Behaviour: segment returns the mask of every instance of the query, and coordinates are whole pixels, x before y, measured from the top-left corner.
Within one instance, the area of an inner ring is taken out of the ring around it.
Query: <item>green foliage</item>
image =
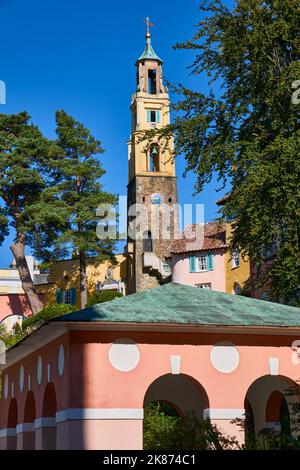
[[[18,114],[6,115],[0,113],[0,194],[3,204],[0,214],[0,224],[5,228],[1,235],[3,242],[3,236],[8,234],[8,224],[14,228],[18,234],[23,234],[26,240],[30,237],[31,232],[35,230],[37,224],[41,222],[45,224],[52,222],[52,215],[55,219],[55,211],[51,205],[46,205],[46,199],[43,200],[43,205],[39,204],[46,188],[46,177],[49,159],[58,149],[54,143],[44,137],[38,128],[30,122],[30,116],[26,111]]]
[[[56,259],[72,256],[74,252],[78,253],[83,252],[85,256],[93,256],[99,259],[108,259],[111,255],[114,245],[109,239],[99,240],[96,233],[96,229],[98,221],[97,216],[97,210],[100,204],[107,204],[114,205],[117,197],[104,191],[100,180],[105,173],[97,156],[104,152],[100,142],[93,137],[88,129],[62,110],[56,112],[56,122],[57,144],[61,151],[51,162],[53,181],[52,190],[57,196],[65,212],[65,222],[60,232],[54,240],[54,250],[47,252],[43,243],[41,252],[43,260]]]
[[[235,449],[239,447],[235,438],[231,438],[223,435],[215,425],[211,424],[209,420],[198,420],[194,415],[189,415],[185,417],[181,417],[166,404],[159,402],[155,402],[145,406],[144,429],[144,450],[226,450]]]
[[[174,107],[177,113],[173,124],[158,132],[158,137],[163,141],[175,134],[176,153],[185,155],[187,171],[194,171],[197,176],[196,190],[200,192],[216,173],[222,187],[230,184],[230,197],[226,199],[220,212],[223,218],[234,221],[232,248],[243,250],[250,256],[258,270],[258,281],[263,283],[268,279],[273,279],[271,296],[289,304],[300,305],[300,161],[298,157],[300,140],[300,105],[292,104],[293,82],[300,79],[300,38],[299,33],[300,13],[298,0],[236,0],[231,8],[219,0],[201,2],[201,19],[193,39],[181,44],[177,44],[176,48],[194,51],[195,58],[191,68],[193,74],[209,79],[209,93],[190,90],[181,85],[173,88],[181,97]],[[265,253],[272,244],[276,244],[274,255],[268,266],[264,270]],[[157,132],[154,130],[147,134],[148,139],[153,137]]]
[[[48,321],[54,318],[65,314],[70,313],[76,310],[76,306],[73,306],[65,304],[54,304],[46,307],[38,313],[27,318],[23,320],[21,326],[17,323],[14,328],[12,332],[8,333],[3,325],[0,324],[0,338],[6,345],[7,348],[13,346],[37,328]]]
[[[54,304],[46,307],[37,314],[29,317],[25,319],[22,323],[22,330],[23,332],[41,323],[41,324],[46,322],[53,318],[72,312],[76,310],[76,306],[71,305],[67,304]]]
[[[88,297],[87,307],[91,307],[94,305],[105,302],[113,300],[113,299],[123,297],[122,293],[118,292],[114,290],[106,290],[108,291],[97,292]]]

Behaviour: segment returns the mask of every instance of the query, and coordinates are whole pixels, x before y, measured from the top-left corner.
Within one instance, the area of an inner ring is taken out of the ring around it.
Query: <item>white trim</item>
[[[34,425],[35,429],[42,428],[42,427],[45,428],[55,427],[56,425],[56,421],[55,417],[41,417],[36,419],[35,420]]]
[[[277,376],[279,373],[279,358],[269,357],[269,363],[270,375]]]
[[[0,430],[0,438],[15,437],[16,435],[16,428],[4,428]]]
[[[33,432],[35,431],[34,427],[34,423],[20,423],[22,424],[18,424],[16,428],[16,432],[17,434],[27,432]]]
[[[171,367],[171,371],[173,375],[178,375],[180,374],[181,360],[181,355],[171,355],[170,357]]]
[[[209,409],[204,409],[203,414],[204,419],[208,418],[213,419],[218,419],[222,420],[235,419],[239,418],[240,419],[244,419],[245,417],[245,409],[231,409],[227,408],[223,409],[219,408],[214,409],[212,408],[207,408]]]
[[[111,419],[109,420],[118,419],[143,419],[144,413],[143,408],[117,408],[119,409],[111,408],[71,408],[63,410],[56,413],[56,423],[58,423],[69,420],[92,420]]]

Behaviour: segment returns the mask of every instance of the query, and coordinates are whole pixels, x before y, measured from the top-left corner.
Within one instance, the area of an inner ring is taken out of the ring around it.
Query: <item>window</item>
[[[66,304],[71,304],[71,289],[64,291],[63,296],[63,303]]]
[[[137,125],[137,113],[136,110],[133,114],[133,120],[132,124],[133,126],[133,130],[136,131]]]
[[[76,288],[72,288],[64,291],[62,289],[58,288],[56,291],[56,303],[59,304],[63,304],[76,305]]]
[[[163,265],[164,271],[169,273],[171,271],[169,262],[167,261],[169,260],[165,260]]]
[[[148,70],[148,93],[151,94],[156,94],[156,70],[154,69],[150,70]]]
[[[198,271],[206,271],[207,269],[207,257],[206,255],[204,256],[200,256],[198,259]]]
[[[213,271],[214,269],[214,254],[212,253],[208,253],[206,254],[202,254],[199,256],[190,256],[190,272],[196,272]]]
[[[160,111],[158,110],[152,110],[148,109],[147,112],[147,122],[149,122],[151,124],[155,124],[160,122]]]
[[[198,288],[207,290],[211,290],[211,283],[205,283],[203,284],[196,284],[195,286]]]
[[[150,231],[145,231],[143,235],[143,251],[146,252],[151,252],[153,251],[152,240],[152,236]]]
[[[239,251],[235,250],[232,254],[232,268],[236,268],[240,266],[240,255]]]

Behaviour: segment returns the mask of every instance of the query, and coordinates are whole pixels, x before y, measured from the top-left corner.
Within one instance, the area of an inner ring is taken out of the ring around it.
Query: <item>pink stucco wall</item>
[[[35,397],[36,409],[35,418],[43,417],[43,405],[46,385],[49,380],[54,383],[57,400],[56,411],[61,412],[66,409],[89,410],[142,410],[148,389],[158,379],[172,373],[170,359],[174,355],[181,357],[180,375],[188,378],[196,387],[205,389],[208,400],[204,407],[217,411],[243,409],[248,390],[257,379],[270,376],[270,359],[278,361],[278,370],[272,377],[284,377],[296,381],[299,377],[300,366],[292,360],[293,352],[291,346],[294,340],[299,338],[299,332],[265,335],[261,329],[248,334],[233,333],[228,327],[228,331],[215,333],[174,331],[73,331],[51,341],[3,371],[2,377],[8,376],[9,390],[7,399],[2,398],[0,405],[0,428],[8,428],[8,408],[12,398],[12,383],[18,406],[18,422],[23,424],[25,402],[28,392],[28,379],[30,375],[30,387]],[[142,419],[84,419],[71,420],[57,423],[58,448],[109,449],[137,449],[142,447]],[[113,368],[109,360],[109,351],[112,344],[118,339],[123,337],[132,339],[138,347],[140,354],[140,359],[136,367],[129,372],[122,372]],[[229,341],[236,347],[239,355],[239,362],[235,370],[229,373],[223,373],[213,367],[210,354],[214,345],[221,341]],[[62,377],[57,373],[58,353],[61,343],[65,349],[65,365]],[[237,433],[230,419],[213,419],[220,427],[232,434]],[[266,388],[264,394],[259,390],[256,401],[263,410],[271,390]],[[37,384],[37,366],[39,355],[42,360],[42,377],[41,384]],[[25,370],[25,385],[21,392],[19,385],[20,366]]]
[[[226,292],[225,273],[225,258],[223,250],[214,251],[214,270],[194,273],[190,272],[190,261],[189,263],[190,254],[183,254],[173,255],[172,260],[172,281],[176,283],[192,285],[208,283],[211,283],[212,290],[222,292]],[[200,256],[200,253],[193,253],[194,256]]]
[[[26,296],[21,294],[9,294],[5,295],[0,295],[0,321],[10,315],[20,315],[27,316],[31,315],[31,310]],[[44,295],[39,296],[42,301],[44,300]]]

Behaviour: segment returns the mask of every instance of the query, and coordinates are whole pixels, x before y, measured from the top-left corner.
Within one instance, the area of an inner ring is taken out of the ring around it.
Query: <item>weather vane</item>
[[[145,20],[146,26],[146,30],[147,36],[150,36],[150,27],[152,27],[156,26],[152,23],[150,23],[150,18],[148,17],[146,17],[146,22]]]

